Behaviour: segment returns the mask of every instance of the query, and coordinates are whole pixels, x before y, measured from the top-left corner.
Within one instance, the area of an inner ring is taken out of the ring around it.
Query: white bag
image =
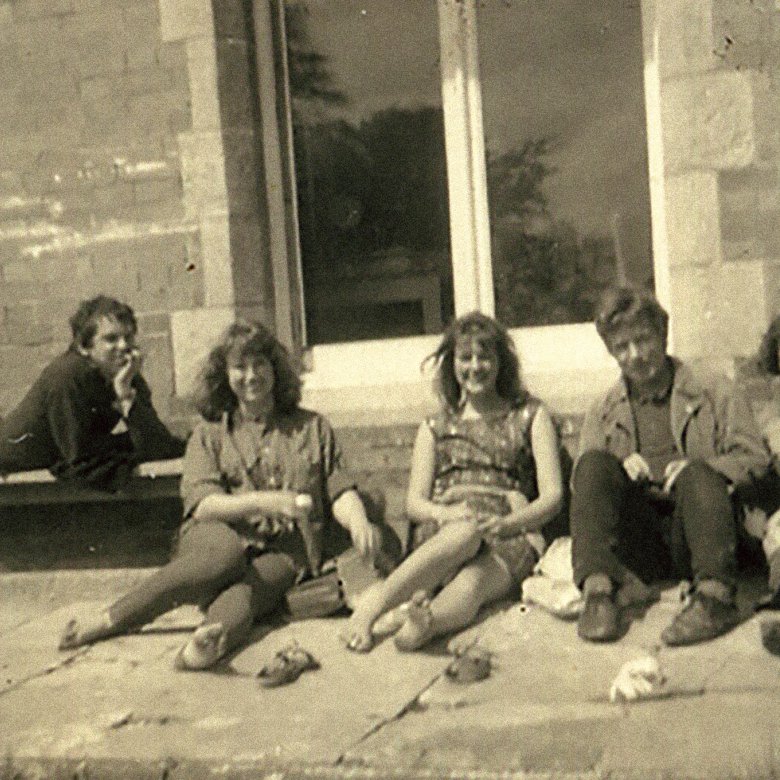
[[[573,580],[573,570],[571,560],[571,536],[556,538],[534,568],[534,575],[522,582],[522,600],[528,604],[535,604],[563,619],[573,619],[578,617],[583,607],[583,597]]]

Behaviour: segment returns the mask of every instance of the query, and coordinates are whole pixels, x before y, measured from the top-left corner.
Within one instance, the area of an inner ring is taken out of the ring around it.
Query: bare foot
[[[351,616],[346,630],[342,635],[346,648],[354,652],[366,653],[373,648],[374,642],[372,634],[372,627],[374,622],[383,610],[382,582],[378,582],[368,587],[359,597],[356,607]]]
[[[418,591],[413,596],[406,608],[406,620],[394,637],[394,643],[399,650],[406,652],[414,651],[428,643],[434,634],[432,626],[433,618],[430,601],[427,594],[423,591]]]
[[[107,610],[102,610],[101,612],[87,616],[79,620],[75,619],[68,621],[59,643],[58,649],[63,650],[73,649],[111,636],[113,632],[113,625]]]
[[[384,638],[389,636],[398,631],[406,620],[406,614],[408,607],[408,603],[404,603],[379,616],[373,623],[371,631],[374,638]]]
[[[174,661],[175,668],[179,670],[203,670],[212,666],[225,654],[226,637],[221,623],[204,624],[196,629],[188,642],[181,648]]]

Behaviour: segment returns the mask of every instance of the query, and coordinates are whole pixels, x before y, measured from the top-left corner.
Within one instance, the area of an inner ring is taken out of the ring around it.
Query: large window
[[[585,322],[591,318],[593,300],[602,286],[619,279],[651,284],[649,212],[639,4],[613,0],[590,3],[573,0],[283,0],[306,339],[311,345],[438,333],[452,315],[477,306],[492,311],[510,327]]]
[[[436,333],[453,313],[447,189],[436,3],[429,0],[359,0],[290,0],[284,3],[307,337],[310,344]]]
[[[603,285],[619,281],[652,285],[649,192],[644,102],[640,3],[623,0],[545,0],[541,2],[510,0],[478,3],[478,39],[496,313],[507,325],[522,326],[590,321],[593,303]]]

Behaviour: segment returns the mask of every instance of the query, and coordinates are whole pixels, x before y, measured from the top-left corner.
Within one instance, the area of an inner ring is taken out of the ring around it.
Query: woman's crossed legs
[[[418,591],[428,592],[437,587],[478,553],[482,540],[473,522],[455,522],[443,526],[438,532],[410,554],[385,580],[369,587],[361,597],[351,618],[345,639],[348,649],[364,653],[372,648],[373,642],[371,631],[373,624],[380,615],[406,601]]]

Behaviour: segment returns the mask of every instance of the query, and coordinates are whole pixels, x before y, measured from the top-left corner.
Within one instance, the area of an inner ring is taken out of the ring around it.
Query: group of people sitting
[[[372,650],[378,622],[395,612],[394,641],[399,650],[412,651],[472,623],[483,605],[518,593],[550,541],[550,525],[568,508],[574,578],[585,600],[576,628],[580,638],[611,642],[624,634],[628,618],[624,595],[650,600],[655,580],[684,579],[692,583],[688,600],[661,637],[666,645],[689,645],[723,635],[740,621],[735,599],[742,496],[771,471],[771,454],[740,391],[724,378],[702,376],[666,353],[668,315],[650,294],[622,287],[604,295],[595,326],[621,371],[620,380],[586,413],[570,485],[563,482],[558,434],[548,409],[522,385],[515,348],[504,326],[476,312],[454,320],[431,357],[441,409],[419,426],[413,450],[405,512],[414,529],[412,550],[398,565],[359,594],[343,640],[355,653]],[[254,622],[277,610],[291,590],[320,576],[340,537],[369,564],[382,555],[382,533],[369,518],[360,489],[349,477],[332,429],[325,417],[301,407],[301,380],[287,349],[261,323],[238,321],[230,326],[206,358],[194,400],[201,418],[186,444],[169,433],[154,411],[136,343],[137,322],[129,306],[101,295],[83,304],[71,320],[73,340],[68,351],[49,365],[16,410],[0,422],[0,473],[47,467],[60,479],[73,479],[104,489],[118,489],[140,461],[183,456],[181,487],[184,515],[170,562],[106,609],[67,624],[59,646],[67,650],[128,631],[183,603],[201,605],[206,617],[176,655],[177,669],[209,669],[246,641]],[[780,533],[770,525],[763,540],[770,568],[769,606],[780,607]]]

